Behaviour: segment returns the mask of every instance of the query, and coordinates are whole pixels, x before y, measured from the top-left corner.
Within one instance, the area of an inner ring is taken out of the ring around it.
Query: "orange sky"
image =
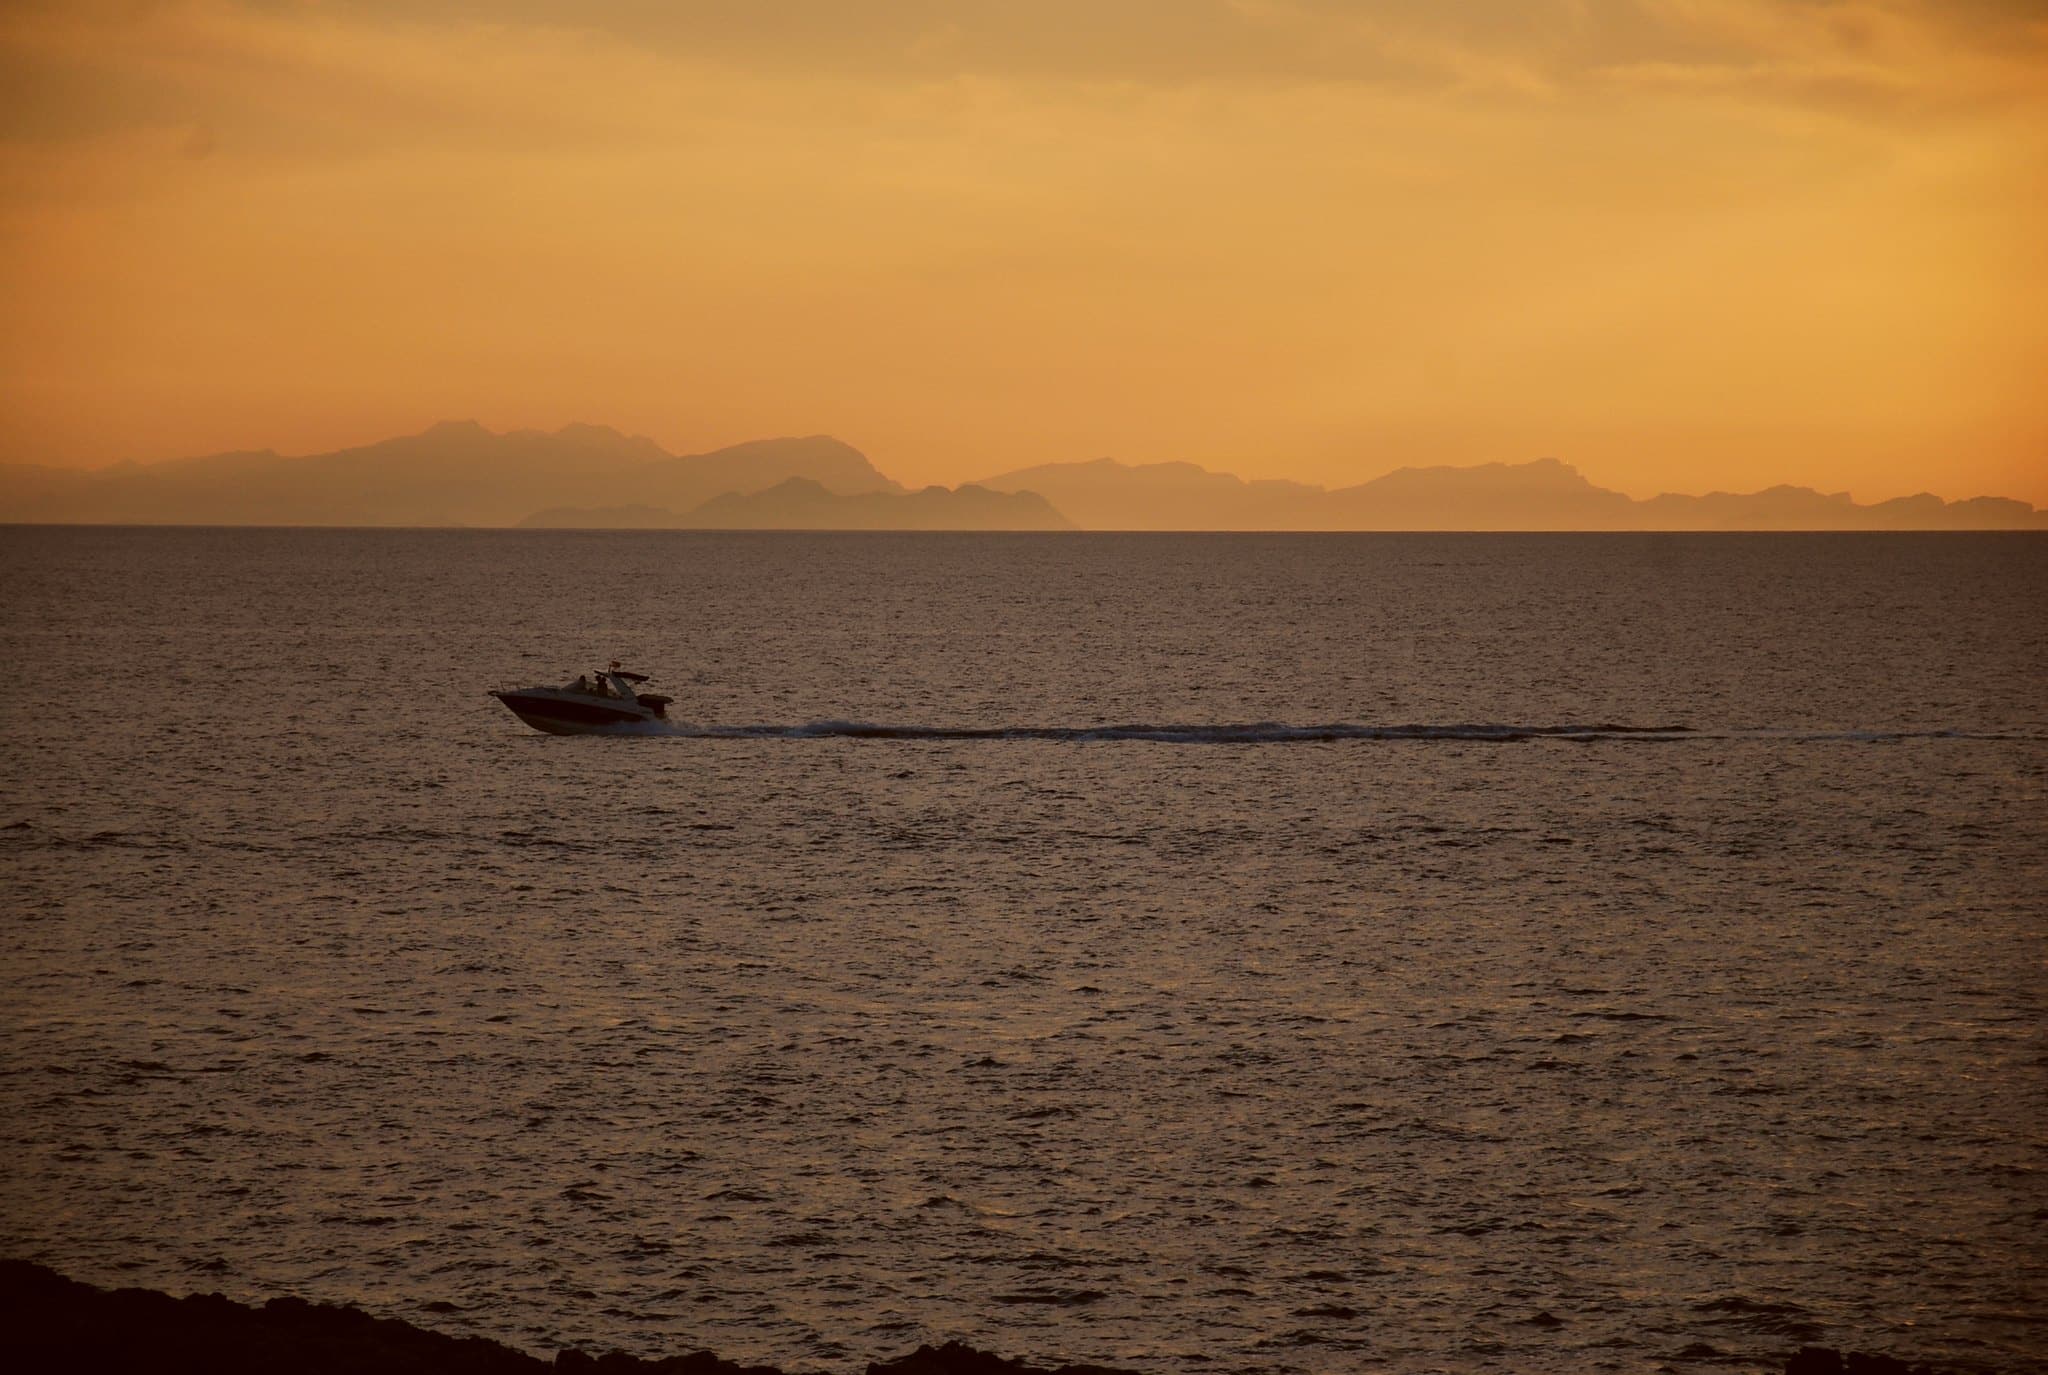
[[[647,0],[337,3],[328,0],[14,0],[0,10],[0,460],[84,465],[249,447],[311,452],[468,417],[497,428],[605,421],[683,452],[776,433],[834,432],[904,482],[958,481],[1032,463],[1116,455],[1343,485],[1406,463],[1561,457],[1632,495],[1795,482],[1875,500],[1915,491],[2048,498],[2048,2],[2023,0]]]

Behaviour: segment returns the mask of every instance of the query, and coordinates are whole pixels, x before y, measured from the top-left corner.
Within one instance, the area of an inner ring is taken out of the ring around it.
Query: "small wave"
[[[996,1303],[1015,1306],[1040,1305],[1051,1307],[1074,1307],[1091,1305],[1109,1297],[1104,1291],[1080,1289],[1076,1290],[1035,1290],[990,1295],[991,1300]]]
[[[70,850],[138,849],[183,849],[182,842],[158,832],[138,831],[99,830],[87,835],[72,835],[26,820],[0,826],[0,848],[27,850],[45,849]]]

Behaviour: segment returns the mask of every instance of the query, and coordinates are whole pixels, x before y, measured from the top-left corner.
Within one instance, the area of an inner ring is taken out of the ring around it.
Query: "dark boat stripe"
[[[511,710],[522,717],[537,716],[565,722],[597,725],[642,722],[648,718],[637,710],[608,707],[595,703],[509,692],[493,694]]]

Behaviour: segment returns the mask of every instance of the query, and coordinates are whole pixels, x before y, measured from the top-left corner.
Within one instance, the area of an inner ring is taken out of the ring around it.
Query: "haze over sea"
[[[2044,897],[2048,887],[2048,538],[2031,535],[765,535],[44,527],[3,536],[0,870],[0,1249],[96,1282],[327,1299],[527,1346],[716,1352],[823,1372],[951,1336],[1010,1354],[1175,1371],[1751,1369],[1810,1339],[1981,1369],[2044,1369]],[[660,738],[546,738],[517,723],[483,689],[569,678],[612,657],[655,674],[681,722],[757,730]]]

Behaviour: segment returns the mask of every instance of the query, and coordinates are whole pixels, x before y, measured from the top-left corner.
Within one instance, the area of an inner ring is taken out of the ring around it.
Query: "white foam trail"
[[[2030,742],[2038,743],[2048,741],[2048,736],[2038,732],[1975,731],[1951,728],[1909,730],[1801,729],[1742,729],[1701,736],[1700,738],[1800,744],[1815,743],[1879,744],[1935,740]]]
[[[1241,745],[1357,741],[1459,741],[1508,743],[1536,739],[1591,740],[1614,739],[1690,739],[1694,734],[1685,726],[1570,725],[1446,724],[1373,725],[1350,723],[1296,725],[1274,722],[1234,724],[1121,724],[1080,727],[965,727],[896,725],[822,719],[799,725],[713,726],[671,722],[663,733],[684,737],[720,739],[745,738],[788,739],[839,738],[909,741],[1030,741],[1080,743],[1131,741],[1160,743]]]
[[[852,739],[921,742],[1029,741],[1060,743],[1139,742],[1204,745],[1254,745],[1344,742],[1442,742],[1513,743],[1534,741],[1671,743],[1719,741],[1770,744],[1884,744],[1931,740],[2002,741],[2048,743],[2048,735],[2038,731],[1978,732],[1954,729],[1885,730],[1757,728],[1699,729],[1685,725],[1456,723],[1377,725],[1347,722],[1301,725],[1272,722],[1219,724],[1137,723],[1066,727],[1028,726],[931,726],[816,719],[802,724],[704,725],[681,722],[650,722],[590,733],[704,739]]]

